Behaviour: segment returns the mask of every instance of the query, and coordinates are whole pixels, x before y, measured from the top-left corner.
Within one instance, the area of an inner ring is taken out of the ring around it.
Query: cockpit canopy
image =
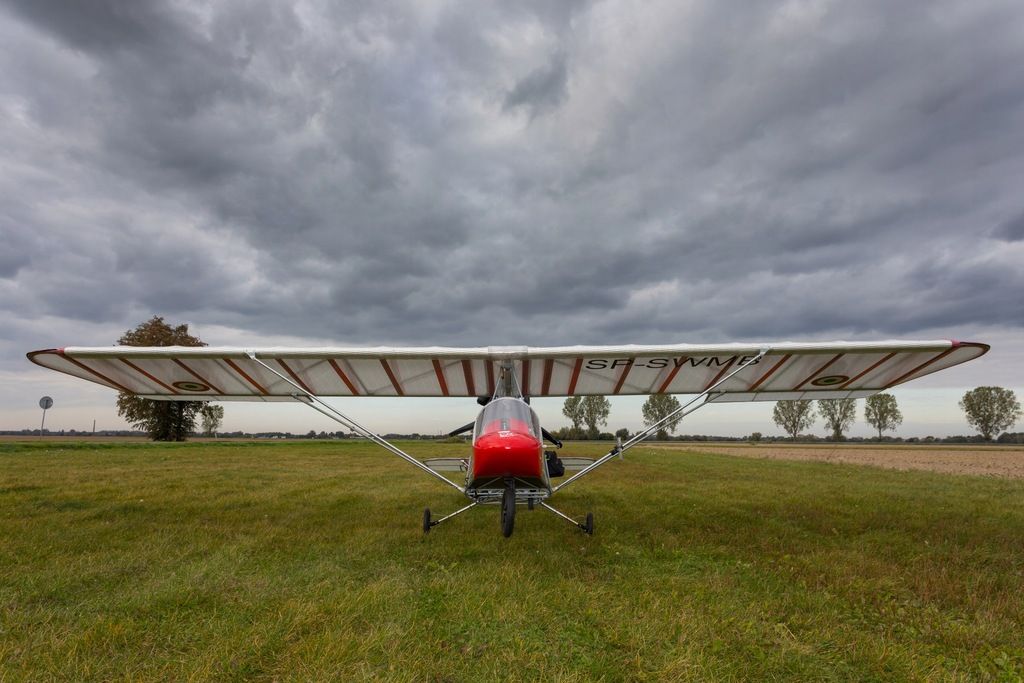
[[[534,411],[524,401],[514,398],[495,398],[484,407],[477,419],[474,431],[474,440],[485,434],[497,431],[510,431],[522,434],[527,434],[539,440],[543,437],[538,417]]]

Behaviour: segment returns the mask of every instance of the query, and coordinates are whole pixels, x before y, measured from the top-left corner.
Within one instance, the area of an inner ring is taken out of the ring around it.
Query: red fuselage
[[[547,486],[547,481],[541,430],[536,414],[524,401],[516,398],[497,398],[487,405],[476,421],[468,482],[470,488],[501,478],[513,478],[525,480],[536,486]]]

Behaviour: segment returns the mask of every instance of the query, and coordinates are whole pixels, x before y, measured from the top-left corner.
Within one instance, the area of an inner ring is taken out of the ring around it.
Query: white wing
[[[297,393],[324,396],[490,396],[493,391],[499,363],[513,361],[523,391],[527,396],[694,394],[704,391],[731,370],[745,363],[750,365],[716,390],[724,401],[781,400],[806,397],[819,398],[862,397],[979,357],[990,349],[986,344],[947,341],[861,342],[641,346],[505,347],[451,348],[308,348],[146,347],[70,347],[31,352],[27,357],[37,364],[122,391],[154,399],[179,400],[291,400]],[[292,385],[253,360],[252,355],[294,381]],[[765,345],[772,349],[756,363],[748,364]]]

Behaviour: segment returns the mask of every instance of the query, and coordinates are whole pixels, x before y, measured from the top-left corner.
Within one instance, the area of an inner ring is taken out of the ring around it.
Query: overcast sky
[[[39,396],[54,396],[47,428],[118,428],[113,392],[33,366],[25,352],[68,345],[107,345],[154,314],[189,328],[210,345],[530,345],[951,338],[993,344],[985,358],[896,391],[907,418],[900,435],[973,433],[954,404],[966,389],[989,383],[1024,392],[1024,27],[1024,4],[1017,0],[837,1],[443,1],[339,2],[335,0],[0,0],[0,430],[39,426]],[[438,432],[471,420],[476,404],[452,398],[447,406],[370,400],[345,405],[359,420],[381,430]],[[319,414],[227,404],[227,429],[335,430]],[[770,406],[715,406],[680,432],[781,433],[770,421]],[[610,426],[640,426],[639,402],[614,406]],[[550,427],[562,426],[559,401],[541,407]]]

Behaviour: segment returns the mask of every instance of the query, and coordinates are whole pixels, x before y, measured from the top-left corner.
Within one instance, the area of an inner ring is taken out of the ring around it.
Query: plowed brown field
[[[905,470],[927,470],[946,473],[1013,478],[1024,478],[1024,447],[982,447],[960,446],[935,447],[910,445],[895,447],[864,445],[794,445],[790,446],[762,445],[693,444],[686,447],[704,451],[744,457],[772,459],[837,462]],[[659,444],[654,447],[671,447]]]

